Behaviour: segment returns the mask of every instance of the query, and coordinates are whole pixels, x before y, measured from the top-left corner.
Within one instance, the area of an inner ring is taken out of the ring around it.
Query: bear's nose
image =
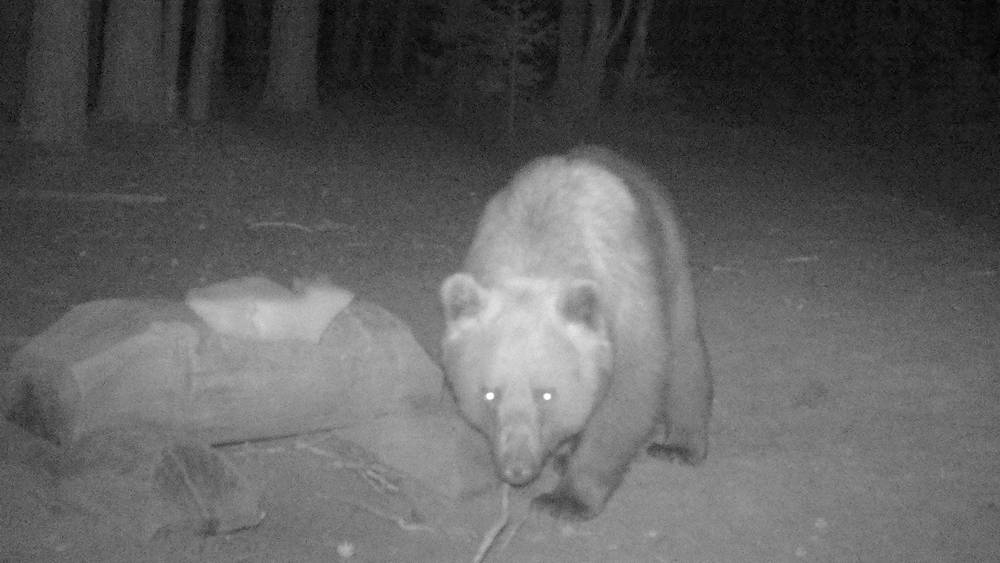
[[[532,477],[532,471],[530,467],[520,464],[509,464],[503,470],[503,476],[505,481],[513,485],[518,485],[526,483]]]

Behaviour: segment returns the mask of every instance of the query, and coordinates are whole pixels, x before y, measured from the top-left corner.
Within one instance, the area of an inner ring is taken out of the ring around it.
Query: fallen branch
[[[500,517],[496,523],[486,533],[473,559],[473,563],[482,563],[486,556],[498,537],[507,525],[509,520],[509,501],[510,485],[504,482],[501,487],[501,512]]]
[[[285,228],[299,230],[308,233],[314,233],[336,231],[342,231],[353,232],[357,230],[353,225],[335,222],[328,219],[324,219],[310,226],[295,222],[287,221],[252,221],[248,222],[247,228],[251,230],[269,228]]]
[[[397,516],[370,504],[356,501],[341,501],[346,504],[363,510],[379,518],[381,518],[396,524],[402,530],[408,532],[413,532],[417,531],[426,532],[436,532],[435,528],[429,525],[421,523],[415,518],[411,520],[401,516]]]
[[[296,440],[293,447],[331,460],[335,468],[355,471],[380,493],[385,494],[400,494],[400,488],[397,484],[393,483],[386,474],[391,470],[376,463],[356,462],[344,460],[343,456],[301,440]],[[348,504],[394,523],[401,529],[408,532],[419,531],[435,532],[434,528],[422,522],[422,518],[414,511],[407,517],[395,515],[371,504],[358,501],[344,501]]]
[[[300,230],[311,234],[315,229],[298,223],[285,221],[260,221],[258,222],[253,222],[248,224],[248,228],[252,230],[264,228],[286,228]]]
[[[390,470],[376,463],[345,461],[342,456],[302,441],[295,441],[295,449],[302,449],[319,456],[331,459],[335,468],[353,470],[368,482],[374,489],[383,494],[396,494],[400,492],[400,487],[387,476]]]

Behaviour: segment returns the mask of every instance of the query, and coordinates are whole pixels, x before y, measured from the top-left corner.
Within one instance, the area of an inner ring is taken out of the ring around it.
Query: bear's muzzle
[[[509,425],[500,429],[496,452],[496,461],[502,479],[512,485],[523,485],[533,480],[540,470],[542,461],[541,457],[539,440],[535,431],[529,425]]]

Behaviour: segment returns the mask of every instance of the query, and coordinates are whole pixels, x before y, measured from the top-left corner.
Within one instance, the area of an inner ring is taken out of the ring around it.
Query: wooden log
[[[374,304],[356,300],[335,317],[317,343],[296,340],[260,341],[219,334],[210,329],[182,303],[152,300],[106,300],[79,305],[16,353],[11,362],[11,377],[0,405],[15,405],[24,425],[42,430],[46,437],[68,444],[89,430],[123,423],[138,418],[184,432],[213,445],[346,427],[406,409],[411,400],[439,399],[444,395],[441,373],[413,338],[405,324]]]

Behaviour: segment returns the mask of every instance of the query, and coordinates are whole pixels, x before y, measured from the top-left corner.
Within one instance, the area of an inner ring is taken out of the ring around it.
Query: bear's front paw
[[[652,443],[647,448],[647,454],[652,457],[686,465],[697,465],[704,459],[704,455],[700,455],[690,449],[690,448],[682,446],[657,443]]]
[[[570,492],[556,490],[552,492],[539,495],[530,502],[533,509],[546,512],[556,518],[569,521],[583,521],[591,519],[599,512]]]

